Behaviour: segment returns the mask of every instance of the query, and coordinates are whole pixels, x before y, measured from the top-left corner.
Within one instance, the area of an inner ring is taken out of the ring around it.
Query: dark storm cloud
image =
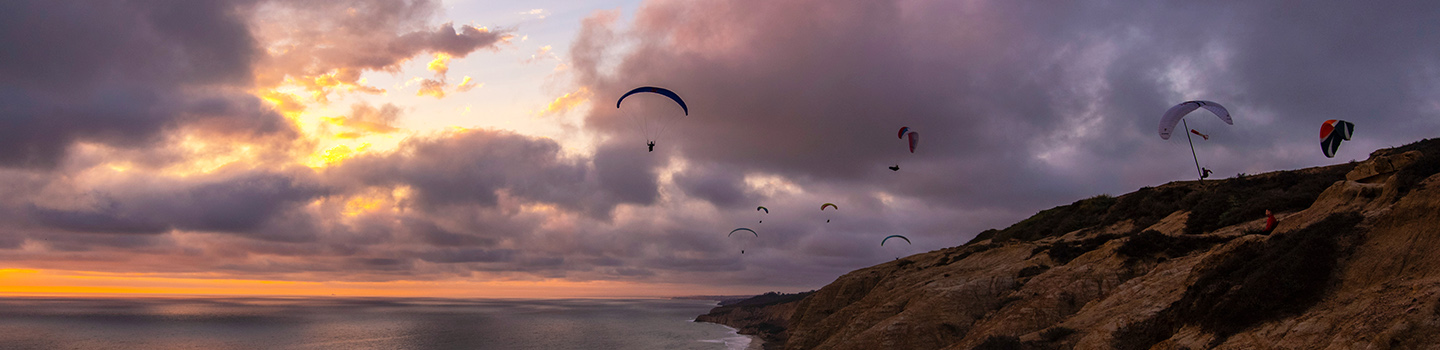
[[[1369,137],[1402,144],[1435,132],[1436,121],[1416,117],[1417,112],[1433,113],[1435,83],[1413,77],[1435,71],[1440,35],[1436,5],[1424,2],[1300,6],[1273,4],[1111,3],[1038,4],[1007,2],[902,2],[738,1],[713,3],[648,3],[623,32],[610,12],[589,18],[571,49],[579,83],[596,92],[616,92],[640,85],[663,85],[684,95],[693,114],[673,131],[688,163],[732,165],[743,170],[775,173],[815,183],[844,183],[860,189],[886,189],[959,208],[1005,207],[1032,210],[1103,192],[1118,192],[1186,177],[1182,155],[1154,135],[1159,114],[1176,102],[1200,98],[1222,101],[1236,114],[1236,127],[1214,131],[1229,134],[1210,144],[1214,167],[1239,172],[1318,165],[1324,158],[1289,159],[1283,155],[1312,153],[1315,124],[1334,117],[1359,119],[1374,126]],[[607,104],[597,103],[587,122],[599,131],[623,135],[629,128]],[[912,156],[892,134],[903,124],[922,134],[921,148]],[[633,51],[607,56],[608,49],[637,41]],[[898,173],[883,169],[894,162],[903,165]],[[682,184],[692,189],[697,185],[692,177]]]
[[[453,250],[441,250],[429,252],[422,254],[420,259],[428,262],[437,263],[458,263],[481,262],[504,262],[512,260],[516,252],[512,250],[458,249]]]
[[[635,143],[610,142],[599,146],[594,156],[594,165],[601,187],[620,201],[639,204],[652,204],[658,195],[657,167],[664,165],[657,157],[651,154],[637,152],[642,145]]]
[[[740,208],[756,204],[756,197],[748,194],[744,182],[744,174],[722,166],[709,166],[697,165],[691,167],[683,172],[675,174],[673,179],[676,185],[685,191],[688,195],[703,199],[720,207],[729,208]]]
[[[154,146],[167,128],[201,120],[217,121],[236,133],[270,133],[290,131],[279,115],[259,105],[259,99],[238,90],[251,87],[253,64],[259,57],[259,49],[233,4],[224,2],[133,3],[125,2],[16,2],[0,3],[0,45],[8,53],[0,56],[0,166],[54,167],[72,142],[87,141],[129,148]]]
[[[152,221],[148,218],[132,218],[124,217],[119,213],[113,213],[116,204],[112,203],[108,207],[94,211],[71,211],[50,209],[31,206],[31,216],[42,225],[62,230],[80,232],[117,233],[154,234],[170,231],[170,226],[163,223]]]
[[[121,148],[140,149],[158,146],[168,131],[184,126],[200,126],[215,132],[243,137],[277,134],[295,138],[293,127],[249,91],[256,87],[274,87],[289,77],[309,87],[322,100],[331,88],[342,83],[358,91],[379,92],[371,87],[354,86],[363,71],[396,70],[399,64],[423,53],[444,53],[458,58],[480,49],[494,49],[510,37],[507,30],[489,31],[475,26],[429,25],[440,5],[430,1],[371,1],[299,2],[234,0],[230,1],[132,2],[115,1],[83,2],[12,1],[0,5],[0,45],[8,53],[0,56],[0,167],[54,168],[74,142],[93,142]],[[272,18],[256,13],[279,14]]]
[[[555,204],[574,209],[581,209],[593,204],[582,201],[590,191],[586,186],[587,165],[581,160],[562,157],[559,144],[551,140],[534,138],[508,132],[485,130],[472,130],[431,138],[413,138],[404,142],[399,151],[380,155],[367,155],[347,160],[331,174],[346,179],[354,179],[367,186],[385,186],[408,185],[416,191],[416,203],[428,211],[447,205],[477,205],[493,207],[498,204],[502,194]]]
[[[1161,141],[1155,131],[1161,113],[1178,102],[1193,99],[1219,100],[1235,114],[1235,126],[1226,126],[1203,111],[1187,119],[1191,126],[1218,137],[1195,145],[1202,163],[1223,176],[1330,164],[1317,150],[1316,128],[1323,119],[1352,119],[1370,126],[1367,146],[1349,157],[1360,158],[1374,148],[1411,142],[1440,130],[1436,93],[1440,88],[1440,5],[1420,0],[1386,4],[1166,3],[1036,3],[991,1],[830,2],[794,1],[649,2],[627,23],[618,12],[599,12],[586,19],[568,54],[576,84],[597,96],[585,124],[619,143],[638,142],[633,125],[607,102],[635,86],[664,86],[684,96],[691,114],[671,127],[664,146],[686,165],[672,176],[674,188],[720,209],[704,218],[667,211],[647,229],[667,231],[663,222],[687,220],[692,226],[748,222],[745,202],[761,202],[786,213],[765,218],[773,234],[752,250],[787,253],[733,274],[705,274],[706,278],[769,283],[806,274],[832,275],[876,262],[880,233],[902,233],[918,239],[915,252],[963,243],[982,229],[1005,226],[1039,210],[1103,193],[1119,194],[1170,181],[1194,179],[1184,140]],[[671,260],[662,255],[643,260],[646,268],[727,270],[717,257]],[[823,201],[840,202],[843,225],[785,221],[819,216],[808,207]],[[780,176],[802,189],[773,191],[745,184],[747,175]],[[912,155],[894,133],[902,125],[921,132],[920,148]],[[656,234],[650,237],[672,249],[689,244],[686,238]],[[900,172],[884,168],[899,163]]]
[[[91,195],[91,205],[81,209],[60,209],[31,205],[29,215],[36,223],[46,227],[75,232],[148,234],[164,233],[174,229],[190,231],[236,233],[267,240],[296,241],[308,240],[314,233],[312,229],[276,232],[266,225],[286,224],[288,219],[296,219],[288,212],[307,201],[324,194],[324,189],[301,183],[289,175],[270,173],[244,173],[222,178],[185,183],[137,180],[106,189],[95,189]],[[300,218],[299,222],[287,223],[304,225],[308,218]]]
[[[443,247],[486,246],[491,246],[497,243],[495,239],[462,234],[450,231],[443,228],[430,221],[414,219],[404,221],[405,229],[410,232],[420,237],[421,241],[431,245]]]
[[[442,52],[456,57],[506,46],[512,32],[437,22],[438,2],[358,0],[342,2],[79,3],[0,3],[0,45],[24,48],[0,59],[0,165],[49,167],[70,173],[58,175],[0,168],[0,221],[21,226],[0,228],[0,261],[66,260],[116,262],[88,269],[193,271],[217,270],[249,276],[336,280],[417,280],[452,277],[595,280],[812,288],[846,271],[927,250],[962,244],[981,230],[1009,225],[1035,211],[1103,193],[1115,194],[1193,176],[1184,140],[1161,141],[1155,133],[1158,116],[1177,101],[1209,98],[1231,107],[1237,125],[1227,127],[1203,112],[1186,120],[1215,139],[1196,143],[1200,160],[1223,176],[1339,162],[1318,156],[1315,124],[1333,117],[1357,122],[1356,139],[1341,150],[1359,159],[1376,147],[1406,143],[1440,130],[1440,6],[1427,1],[1374,4],[1169,3],[1037,3],[1005,1],[840,2],[811,0],[672,1],[647,3],[632,19],[613,10],[584,19],[564,71],[593,102],[584,124],[596,142],[576,152],[553,140],[497,130],[470,130],[410,137],[394,151],[365,153],[319,170],[235,164],[189,178],[145,173],[192,154],[176,146],[149,151],[156,142],[176,140],[172,129],[196,127],[238,138],[257,133],[292,142],[295,130],[248,91],[293,82],[323,96],[338,89],[377,92],[357,85],[364,72],[395,72],[402,63]],[[691,108],[651,153],[611,102],[622,92],[648,84],[680,92]],[[354,134],[395,132],[407,106],[358,104],[331,123]],[[902,125],[921,133],[920,148],[912,155],[894,133]],[[287,112],[302,110],[307,97],[273,96]],[[916,244],[878,246],[882,236],[905,233]],[[140,264],[148,257],[191,259],[195,264]],[[103,172],[117,154],[137,168]],[[726,236],[734,227],[752,227],[761,237]],[[818,211],[824,201],[840,204],[838,211]],[[760,224],[755,205],[772,209]]]

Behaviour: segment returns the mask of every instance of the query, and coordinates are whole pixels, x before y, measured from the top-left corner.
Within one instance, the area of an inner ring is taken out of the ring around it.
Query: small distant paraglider
[[[647,140],[648,151],[653,152],[656,138],[663,132],[668,123],[663,122],[669,119],[666,115],[672,113],[666,113],[659,110],[648,110],[642,109],[634,113],[627,113],[639,127]],[[668,89],[650,86],[643,86],[632,90],[621,96],[617,101],[617,109],[621,108],[621,104],[627,97],[639,93],[654,93],[668,98],[678,104],[684,116],[688,116],[688,106],[679,95]]]
[[[919,141],[918,132],[910,131],[910,128],[901,126],[897,134],[898,138],[905,139],[908,135],[908,140],[909,150],[912,155],[914,153]],[[888,167],[891,171],[898,171],[899,167],[898,162],[896,165]]]
[[[827,207],[829,208],[833,208],[834,210],[838,210],[838,206],[832,203],[823,203],[820,209],[823,212]],[[827,218],[826,222],[828,223],[831,221],[828,215],[827,214]]]
[[[1228,110],[1219,104],[1211,101],[1203,101],[1196,100],[1181,103],[1171,108],[1165,112],[1160,121],[1159,128],[1159,133],[1162,139],[1167,140],[1169,139],[1177,123],[1184,123],[1185,129],[1189,129],[1192,133],[1203,136],[1207,141],[1209,136],[1200,133],[1188,127],[1188,122],[1184,122],[1183,118],[1191,112],[1202,107],[1214,114],[1228,125],[1233,125],[1233,121]],[[1190,146],[1197,170],[1202,180],[1208,176],[1198,161],[1198,157],[1195,152],[1192,139],[1187,132],[1187,142]]]
[[[1341,142],[1345,140],[1350,140],[1354,130],[1354,124],[1343,120],[1328,120],[1321,124],[1320,132],[1321,146],[1322,151],[1327,158],[1333,158]]]
[[[905,241],[908,244],[912,244],[909,239],[901,235],[891,235],[886,237],[882,240],[882,241],[880,245],[883,247],[887,241],[893,238],[898,238]],[[897,255],[896,260],[900,259]]]
[[[758,233],[751,229],[741,227],[743,228],[737,228],[731,231],[727,236],[728,237],[733,237],[734,233],[742,231],[746,231],[753,234],[755,236],[754,237],[758,238]],[[743,248],[740,252],[744,255],[745,251]],[[742,235],[743,237],[743,232]]]
[[[891,235],[882,239],[881,246],[885,246],[883,245],[890,239],[894,238],[898,238],[903,240],[907,242],[907,244],[913,244],[909,239],[901,235]]]
[[[763,206],[758,206],[756,210],[758,215],[758,213],[758,212],[762,212],[765,214],[769,214],[769,209]],[[757,223],[763,223],[763,219],[762,219]],[[763,215],[764,214],[759,214],[759,215]]]

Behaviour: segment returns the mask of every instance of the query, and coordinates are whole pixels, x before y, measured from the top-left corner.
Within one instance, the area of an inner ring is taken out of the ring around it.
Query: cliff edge
[[[734,306],[723,316],[733,327],[771,325],[765,332],[783,336],[767,344],[777,349],[1087,349],[1420,348],[1440,342],[1440,231],[1440,140],[1425,140],[1401,147],[1375,151],[1367,161],[1198,182],[1175,182],[1119,196],[1098,196],[1044,211],[1002,230],[987,230],[965,245],[923,253],[844,274],[827,286],[794,300],[749,308]],[[1263,232],[1266,209],[1280,220],[1273,232]]]

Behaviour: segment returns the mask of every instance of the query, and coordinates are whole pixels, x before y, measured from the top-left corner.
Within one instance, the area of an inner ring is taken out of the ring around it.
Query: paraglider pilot
[[[898,163],[897,165],[888,167],[890,170],[894,171],[898,171],[899,168]]]
[[[655,144],[655,142],[653,141],[648,141],[647,145],[648,147],[648,152],[653,152]]]
[[[1266,234],[1271,233],[1277,225],[1277,221],[1270,210],[1266,210],[1265,214],[1267,218],[1266,221],[1266,228],[1262,231]]]
[[[1202,172],[1201,179],[1204,179],[1209,177],[1212,172],[1210,169],[1206,168],[1202,168]]]

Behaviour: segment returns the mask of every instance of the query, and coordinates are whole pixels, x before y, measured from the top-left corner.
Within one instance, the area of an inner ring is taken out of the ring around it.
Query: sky
[[[834,1],[809,0],[510,2],[217,0],[213,1],[0,1],[0,222],[0,293],[124,293],[485,297],[638,297],[804,291],[819,288],[843,273],[908,255],[963,244],[985,229],[1002,228],[1049,207],[1197,177],[1187,141],[1157,136],[1160,114],[1183,100],[1214,100],[1230,110],[1234,126],[1200,110],[1183,119],[1210,138],[1193,140],[1197,160],[1219,178],[1364,160],[1371,151],[1434,137],[1440,129],[1440,3],[1112,1],[1058,3],[976,0]],[[1327,118],[1352,121],[1357,131],[1332,159],[1319,152],[1318,128]],[[663,86],[683,96],[689,115],[659,95],[641,93],[614,107],[621,94],[639,86]],[[923,136],[913,154],[895,132],[903,125]],[[878,243],[890,234],[905,234],[914,244]],[[738,227],[752,228],[760,237],[726,234]]]

